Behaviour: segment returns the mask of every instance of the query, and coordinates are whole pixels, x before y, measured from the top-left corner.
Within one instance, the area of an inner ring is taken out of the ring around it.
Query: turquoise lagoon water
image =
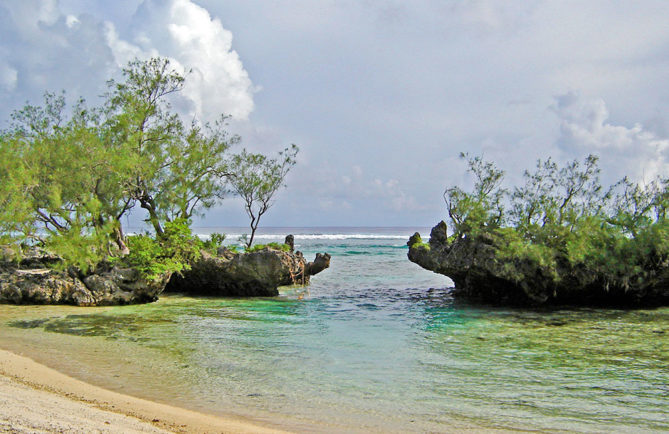
[[[309,259],[318,251],[332,254],[331,268],[314,277],[309,287],[286,287],[277,298],[234,299],[194,298],[170,294],[154,304],[107,308],[39,307],[0,306],[1,343],[80,378],[112,389],[207,412],[239,415],[303,431],[357,431],[436,432],[468,427],[549,431],[613,432],[669,432],[669,308],[646,310],[581,309],[523,310],[466,304],[449,296],[450,279],[421,269],[406,259],[406,240],[415,229],[352,228],[284,229],[267,230],[258,242],[281,241],[286,233],[296,234],[296,245]]]

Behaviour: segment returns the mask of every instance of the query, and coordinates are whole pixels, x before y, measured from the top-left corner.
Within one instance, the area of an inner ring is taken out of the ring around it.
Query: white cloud
[[[254,87],[238,55],[232,48],[232,34],[204,9],[188,0],[146,0],[137,11],[132,25],[122,35],[115,24],[89,14],[63,13],[55,0],[31,0],[18,2],[5,2],[0,5],[0,87],[5,91],[0,96],[0,114],[5,121],[11,112],[27,100],[39,104],[43,92],[64,89],[73,97],[81,95],[93,100],[104,92],[106,80],[113,76],[118,77],[118,72],[130,59],[154,56],[168,57],[177,69],[194,71],[188,77],[185,88],[176,107],[189,117],[194,116],[206,120],[213,120],[223,113],[232,115],[238,119],[246,119],[253,109]]]
[[[648,180],[658,175],[666,175],[669,171],[669,139],[658,137],[638,123],[630,127],[608,123],[609,112],[604,100],[585,98],[574,92],[557,97],[553,108],[560,120],[560,136],[557,144],[570,154],[594,153],[600,156],[601,166],[606,167],[609,177],[618,178],[628,175],[638,180]]]
[[[136,58],[146,58],[159,55],[158,51],[155,49],[148,48],[144,50],[138,46],[122,39],[119,36],[114,25],[110,22],[104,22],[104,33],[106,41],[112,52],[114,60],[114,62],[119,68]]]
[[[406,192],[398,179],[383,179],[366,174],[360,166],[354,165],[345,170],[337,169],[338,170],[318,168],[319,176],[313,176],[307,173],[303,178],[313,179],[309,184],[294,186],[298,190],[307,189],[311,191],[318,191],[319,198],[318,202],[322,210],[352,209],[351,201],[368,205],[373,203],[381,210],[398,212],[414,210],[424,210],[423,206],[418,204],[415,198]]]
[[[0,65],[0,85],[7,91],[11,91],[15,89],[17,83],[18,75],[17,71],[11,67],[7,65]]]
[[[41,102],[41,96],[46,91],[58,91],[65,88],[71,96],[81,95],[91,99],[100,94],[113,69],[111,53],[101,33],[100,22],[89,15],[80,15],[76,22],[58,11],[56,2],[31,2],[6,2],[0,5],[0,69],[5,92],[0,93],[0,111],[1,121],[6,121],[11,111],[18,108],[28,100],[34,103]]]
[[[119,41],[113,46],[119,48],[113,52],[121,65],[127,62],[130,56],[137,56],[136,52],[140,50],[144,52],[145,56],[158,54],[171,58],[174,63],[192,71],[188,78],[183,94],[189,100],[191,112],[199,117],[211,120],[223,112],[237,119],[246,119],[254,107],[253,99],[254,87],[236,51],[232,49],[232,33],[224,28],[219,19],[211,17],[208,11],[188,0],[173,0],[166,2],[154,0],[146,0],[139,8],[134,18],[134,24],[130,32],[130,37],[135,46],[129,45],[123,41]]]
[[[26,35],[33,33],[40,25],[45,25],[49,26],[54,24],[58,19],[60,14],[58,8],[58,2],[55,0],[26,0],[24,1],[4,2],[3,8],[6,8],[6,12],[16,24],[17,30]]]
[[[78,18],[76,16],[72,15],[67,15],[65,21],[68,28],[72,28],[76,26],[78,24],[80,24],[80,22]]]
[[[492,0],[387,2],[298,0],[292,2],[196,0],[119,0],[95,3],[85,0],[0,0],[0,111],[6,120],[10,109],[39,99],[44,90],[68,89],[70,95],[96,96],[104,91],[104,81],[132,58],[159,54],[170,57],[176,66],[194,69],[180,109],[209,118],[225,111],[243,119],[253,108],[254,88],[237,53],[253,62],[253,79],[263,82],[262,103],[250,122],[230,123],[244,139],[243,145],[257,152],[272,153],[293,141],[301,147],[299,160],[272,215],[317,226],[325,214],[331,223],[375,224],[392,216],[395,224],[429,223],[443,217],[442,189],[471,182],[457,156],[461,150],[496,161],[507,171],[509,184],[522,182],[522,170],[533,167],[537,158],[580,159],[589,152],[599,154],[605,184],[627,174],[640,177],[667,172],[666,139],[669,135],[669,86],[666,80],[669,48],[669,1],[647,0],[642,8],[630,2],[501,2]],[[547,109],[555,97],[573,89],[583,93],[556,103],[553,111]],[[410,206],[412,198],[427,209],[418,213]],[[320,212],[320,197],[331,212]]]

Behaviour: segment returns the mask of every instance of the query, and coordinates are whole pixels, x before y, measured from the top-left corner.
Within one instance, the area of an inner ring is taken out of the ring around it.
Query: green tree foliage
[[[609,221],[612,225],[622,228],[626,234],[636,237],[639,231],[648,228],[653,222],[665,220],[666,210],[669,203],[669,178],[663,180],[656,179],[645,185],[640,185],[632,182],[626,177],[610,188],[606,196],[610,200],[612,212]]]
[[[144,61],[136,60],[128,64],[120,81],[109,80],[103,105],[91,108],[81,99],[68,111],[64,96],[46,92],[43,105],[28,105],[12,114],[10,127],[0,132],[0,242],[17,246],[22,244],[42,245],[64,258],[67,265],[75,265],[84,271],[105,260],[127,256],[126,262],[141,269],[152,277],[167,271],[181,271],[186,261],[194,259],[192,247],[203,248],[189,232],[190,219],[214,205],[228,190],[227,181],[234,180],[235,190],[250,202],[247,210],[253,217],[253,232],[294,162],[297,147],[287,149],[274,159],[244,151],[232,158],[227,155],[230,147],[241,139],[226,132],[226,115],[211,125],[193,121],[186,125],[172,108],[169,99],[183,89],[186,75],[174,70],[167,59],[155,58]],[[121,218],[137,206],[145,210],[157,237],[125,237]]]
[[[16,138],[3,135],[0,138],[0,193],[0,241],[4,244],[10,244],[23,234],[27,237],[36,237],[36,229],[33,225],[33,210],[31,201],[29,200],[30,192],[37,184],[37,172],[34,167],[21,163],[23,159],[23,149],[19,145]]]
[[[127,176],[124,180],[124,187],[132,201],[136,201],[149,213],[149,220],[157,234],[163,233],[163,222],[177,218],[189,219],[199,210],[211,207],[224,192],[225,181],[228,174],[225,154],[229,147],[240,140],[238,136],[229,136],[225,128],[227,118],[223,116],[213,125],[194,122],[189,126],[185,126],[177,114],[172,111],[169,96],[182,91],[185,80],[184,76],[171,69],[167,59],[154,58],[148,61],[132,61],[123,72],[125,80],[119,83],[110,80],[105,111],[108,118],[106,123],[109,139],[129,163]]]
[[[117,258],[115,262],[138,269],[147,279],[155,280],[159,279],[167,273],[172,272],[180,273],[190,268],[189,264],[196,260],[200,257],[203,244],[197,237],[193,236],[189,228],[190,221],[182,219],[176,219],[165,224],[165,228],[162,234],[155,238],[148,235],[137,235],[128,237],[129,254],[121,258]]]
[[[232,162],[235,171],[230,177],[230,183],[234,191],[243,199],[246,212],[250,220],[251,235],[246,242],[247,249],[252,246],[253,240],[261,218],[273,204],[273,198],[276,192],[284,185],[285,177],[296,162],[295,158],[299,150],[296,144],[279,152],[278,158],[270,158],[262,154],[249,153],[245,150],[233,157]]]
[[[506,191],[500,187],[504,177],[504,172],[496,167],[494,163],[485,161],[480,157],[471,157],[465,153],[461,153],[459,158],[467,160],[468,170],[474,177],[474,187],[472,193],[467,193],[457,186],[446,189],[444,196],[449,216],[457,236],[471,235],[484,228],[500,227],[504,215],[503,200]]]
[[[11,127],[2,133],[0,152],[3,162],[2,175],[2,199],[7,211],[2,217],[3,235],[6,239],[22,240],[50,245],[61,253],[64,258],[72,260],[84,268],[107,254],[109,236],[120,232],[119,217],[123,214],[122,193],[118,186],[112,182],[116,169],[113,165],[116,158],[102,144],[99,112],[86,107],[82,100],[77,103],[69,116],[65,112],[65,96],[46,93],[44,106],[27,106],[13,114]]]
[[[544,161],[538,160],[535,173],[525,172],[525,184],[520,187],[516,187],[511,195],[511,209],[510,216],[511,224],[530,235],[534,234],[538,228],[544,228],[554,226],[560,227],[566,226],[573,230],[576,223],[584,216],[598,214],[604,204],[604,199],[601,194],[602,189],[598,179],[597,156],[589,155],[582,164],[576,159],[561,168],[550,159]]]
[[[543,275],[559,280],[564,275],[560,270],[576,270],[623,289],[653,279],[657,270],[669,261],[669,225],[666,220],[666,212],[669,201],[669,178],[658,178],[644,185],[636,184],[625,178],[604,191],[600,183],[597,156],[589,155],[582,162],[575,160],[561,167],[552,160],[538,161],[535,170],[524,172],[524,184],[508,191],[500,186],[504,175],[493,163],[485,162],[479,157],[471,158],[463,154],[475,179],[473,191],[466,192],[457,187],[447,189],[444,196],[455,238],[477,237],[485,233],[498,246],[497,253],[509,266],[510,276],[522,280],[523,274],[518,272],[518,265],[527,262],[542,270]]]
[[[207,239],[203,241],[203,248],[215,255],[218,249],[218,248],[223,246],[224,240],[226,239],[226,235],[221,233],[212,233]]]

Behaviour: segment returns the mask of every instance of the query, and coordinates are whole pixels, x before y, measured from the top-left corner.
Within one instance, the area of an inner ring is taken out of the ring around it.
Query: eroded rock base
[[[506,258],[499,253],[505,239],[486,232],[474,238],[448,239],[446,223],[442,221],[432,229],[429,242],[424,244],[419,233],[415,233],[408,242],[408,259],[426,269],[447,276],[455,282],[454,295],[491,304],[605,306],[631,307],[669,305],[669,263],[652,270],[653,278],[640,282],[629,282],[623,284],[606,280],[602,273],[569,264],[566,260],[557,259],[558,269],[556,274],[550,272],[540,264],[526,259]]]

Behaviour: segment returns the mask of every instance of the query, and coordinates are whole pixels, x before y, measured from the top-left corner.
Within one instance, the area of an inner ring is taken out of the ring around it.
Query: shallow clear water
[[[232,413],[307,431],[444,431],[454,427],[478,427],[596,432],[669,431],[669,308],[630,311],[601,309],[521,310],[470,305],[451,298],[446,289],[451,283],[447,278],[424,270],[406,260],[408,229],[302,229],[274,230],[258,242],[280,240],[287,231],[296,233],[296,245],[310,259],[317,250],[332,254],[331,268],[314,277],[309,288],[284,288],[278,298],[233,299],[195,298],[172,295],[148,305],[102,308],[0,306],[0,344],[23,352],[58,369],[109,388],[209,412]]]

